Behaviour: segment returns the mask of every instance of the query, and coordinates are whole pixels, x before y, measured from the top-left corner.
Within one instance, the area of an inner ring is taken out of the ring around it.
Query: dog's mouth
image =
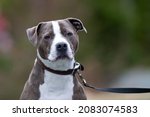
[[[71,59],[67,54],[62,54],[64,55],[58,55],[55,60],[57,61],[58,60]]]
[[[57,54],[57,56],[52,59],[50,59],[48,58],[49,61],[54,62],[55,62],[59,60],[72,60],[74,58],[72,57],[71,57],[67,54]]]

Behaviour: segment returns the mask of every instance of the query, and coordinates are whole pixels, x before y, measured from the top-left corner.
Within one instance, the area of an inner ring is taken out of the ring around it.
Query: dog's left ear
[[[26,31],[29,41],[34,45],[32,46],[37,46],[38,41],[38,37],[40,30],[40,26],[41,28],[42,23],[39,23],[38,25],[31,28],[28,28]]]
[[[87,31],[82,22],[82,21],[76,18],[67,18],[67,19],[73,26],[76,30],[78,32],[79,31],[83,31],[84,30],[87,34]]]

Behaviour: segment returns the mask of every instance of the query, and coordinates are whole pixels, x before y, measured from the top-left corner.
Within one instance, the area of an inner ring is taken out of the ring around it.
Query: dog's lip
[[[62,56],[58,56],[54,59],[53,60],[47,59],[51,62],[56,62],[58,60],[72,60],[72,58],[68,57],[70,56],[64,55]]]
[[[55,59],[57,60],[58,59],[70,59],[69,56],[65,55],[61,55],[63,56],[59,56]]]
[[[72,59],[67,55],[60,55],[56,57],[55,61],[60,60],[68,59],[68,60]]]

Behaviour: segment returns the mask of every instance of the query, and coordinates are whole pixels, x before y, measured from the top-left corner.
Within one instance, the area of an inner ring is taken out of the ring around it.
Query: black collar
[[[55,70],[44,65],[44,64],[37,56],[37,60],[38,64],[40,64],[42,68],[46,70],[55,74],[62,75],[76,75],[74,74],[78,71],[76,70],[80,70],[83,71],[84,69],[83,65],[79,64],[81,63],[75,62],[74,65],[73,69],[69,69],[65,71],[57,70]]]

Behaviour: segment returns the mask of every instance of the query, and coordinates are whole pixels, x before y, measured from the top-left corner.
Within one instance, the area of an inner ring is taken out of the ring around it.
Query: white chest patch
[[[73,86],[74,88],[73,80],[73,76],[71,75],[60,75],[54,74],[50,72],[45,70],[44,73],[45,71],[44,76],[44,84],[40,85],[39,89],[40,93],[40,97],[39,100],[71,100],[73,95]]]

